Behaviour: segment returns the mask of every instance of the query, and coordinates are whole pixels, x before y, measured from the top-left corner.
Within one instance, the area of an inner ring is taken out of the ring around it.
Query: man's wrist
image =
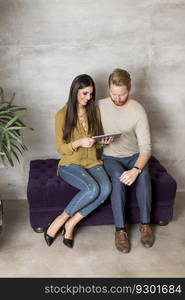
[[[142,171],[143,170],[136,166],[132,167],[138,171],[138,174],[141,174]]]

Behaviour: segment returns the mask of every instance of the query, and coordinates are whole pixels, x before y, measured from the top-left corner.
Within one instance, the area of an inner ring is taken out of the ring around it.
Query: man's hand
[[[114,137],[108,137],[103,139],[100,141],[100,144],[105,145],[107,145],[111,143],[112,141],[113,143]]]
[[[136,180],[138,175],[139,175],[139,173],[137,169],[133,168],[133,169],[126,171],[124,171],[120,177],[119,176],[120,181],[126,185],[130,186],[131,185],[132,185],[135,180]]]

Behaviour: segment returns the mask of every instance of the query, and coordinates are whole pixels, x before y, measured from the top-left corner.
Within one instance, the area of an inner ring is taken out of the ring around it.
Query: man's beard
[[[111,97],[111,99],[113,103],[117,106],[122,106],[128,101],[129,95],[127,97],[123,102],[119,101],[118,102],[113,100]]]

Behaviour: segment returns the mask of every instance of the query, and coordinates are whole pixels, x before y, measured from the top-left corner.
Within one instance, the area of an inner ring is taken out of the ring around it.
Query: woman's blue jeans
[[[94,210],[105,201],[108,197],[111,191],[111,184],[109,179],[102,165],[98,165],[91,168],[86,169],[78,164],[71,164],[68,166],[59,166],[59,169],[58,169],[60,177],[66,182],[80,190],[73,198],[70,202],[65,209],[65,211],[68,215],[73,216],[77,212],[81,214],[82,216],[86,216]]]
[[[125,214],[126,192],[126,187],[124,183],[120,182],[119,178],[124,171],[132,169],[137,159],[139,154],[135,154],[129,157],[123,157],[123,158],[108,156],[103,155],[102,158],[106,172],[108,173],[111,178],[112,183],[112,187],[111,202],[114,220],[116,227],[125,227]],[[150,176],[147,164],[143,169],[141,174],[139,175],[134,183],[132,183],[136,185],[136,195],[138,203],[140,214],[140,223],[150,223],[151,201],[151,183]]]

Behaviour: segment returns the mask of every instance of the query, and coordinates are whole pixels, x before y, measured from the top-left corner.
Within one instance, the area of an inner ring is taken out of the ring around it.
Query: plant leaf
[[[12,147],[12,152],[18,161],[20,164],[20,162],[19,158],[17,154]]]
[[[19,151],[21,155],[23,154],[19,147],[15,144],[13,143],[11,143],[12,147],[14,147]]]
[[[0,87],[0,93],[1,103],[5,102],[4,101],[4,92],[2,87]]]
[[[6,124],[5,128],[7,128],[19,119],[21,115],[16,115]]]
[[[16,133],[9,132],[9,135],[15,140],[16,140],[17,143],[21,145],[20,146],[23,148],[21,149],[27,150],[27,146],[23,143],[23,141],[18,138],[15,134]]]
[[[11,105],[14,99],[16,94],[14,93],[16,92],[14,92],[11,99],[10,98],[9,105]]]
[[[10,166],[14,166],[11,154],[11,151],[8,150],[6,144],[4,144],[4,151],[5,155],[10,163],[12,165]]]
[[[7,146],[8,151],[12,151],[11,150],[10,140],[9,137],[7,133],[5,133],[5,138]]]
[[[24,143],[22,139],[22,130],[32,130],[34,129],[30,127],[25,124],[21,119],[25,114],[27,108],[12,104],[15,98],[16,93],[13,93],[10,99],[11,100],[6,101],[4,94],[4,91],[2,87],[0,87],[0,152],[4,152],[5,153],[4,158],[7,158],[9,162],[12,166],[14,165],[13,160],[14,156],[19,162],[19,156],[17,155],[20,153],[22,156],[22,151],[27,150],[27,146]]]

